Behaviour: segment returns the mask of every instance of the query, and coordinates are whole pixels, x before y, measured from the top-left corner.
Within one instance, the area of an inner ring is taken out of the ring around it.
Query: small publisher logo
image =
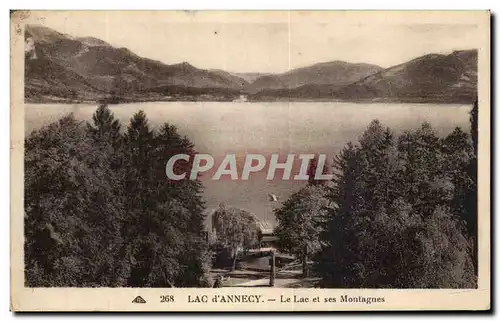
[[[132,302],[133,303],[146,303],[146,302],[141,296],[137,296]]]

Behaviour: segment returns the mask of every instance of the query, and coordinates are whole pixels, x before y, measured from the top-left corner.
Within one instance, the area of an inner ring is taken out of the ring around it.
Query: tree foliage
[[[194,154],[194,146],[187,138],[180,136],[174,126],[165,123],[157,132],[150,129],[146,115],[141,111],[134,115],[124,132],[108,108],[104,105],[98,107],[90,123],[84,124],[75,120],[71,115],[32,133],[26,138],[25,161],[25,237],[26,285],[31,287],[62,286],[111,286],[127,287],[209,286],[208,271],[209,256],[206,242],[203,237],[204,204],[201,198],[202,187],[200,181],[168,181],[165,172],[166,160],[175,153]]]
[[[25,148],[25,255],[27,284],[34,286],[49,286],[60,285],[113,286],[122,282],[122,275],[113,270],[119,267],[117,254],[123,242],[120,232],[124,208],[114,192],[118,177],[110,169],[111,160],[104,145],[95,145],[93,139],[81,124],[72,117],[68,116],[32,134],[27,138]]]
[[[325,197],[325,190],[321,185],[313,184],[303,188],[293,195],[279,208],[275,210],[275,214],[278,224],[274,234],[279,237],[279,249],[284,252],[295,254],[302,262],[304,276],[308,276],[308,268],[307,261],[321,248],[319,237],[324,225],[326,217],[328,205],[328,201]]]
[[[235,268],[238,252],[244,250],[249,249],[257,245],[259,241],[259,229],[256,220],[251,213],[240,209],[221,206],[212,215],[212,224],[216,231],[216,239],[219,246],[226,249],[230,252],[233,259],[232,269],[234,270]]]
[[[476,280],[473,267],[471,239],[464,226],[464,201],[470,178],[466,175],[470,143],[466,133],[458,129],[443,139],[439,138],[429,124],[423,124],[419,129],[405,132],[396,139],[388,128],[384,129],[378,121],[373,121],[360,138],[358,144],[347,144],[336,159],[334,184],[329,190],[327,197],[334,205],[328,214],[328,227],[321,237],[324,245],[316,259],[316,269],[323,279],[322,285],[326,287],[397,288],[451,288],[474,287]]]
[[[467,171],[471,180],[468,188],[466,192],[465,203],[464,205],[465,209],[467,226],[469,233],[473,239],[473,243],[474,249],[473,254],[476,272],[477,274],[478,250],[478,226],[477,224],[478,184],[477,180],[478,174],[478,101],[477,97],[470,114],[472,148],[472,152]]]

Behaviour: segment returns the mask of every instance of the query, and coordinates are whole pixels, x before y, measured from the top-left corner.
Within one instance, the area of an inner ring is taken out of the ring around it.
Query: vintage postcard
[[[305,311],[490,310],[490,11],[12,11],[11,24],[11,311]]]

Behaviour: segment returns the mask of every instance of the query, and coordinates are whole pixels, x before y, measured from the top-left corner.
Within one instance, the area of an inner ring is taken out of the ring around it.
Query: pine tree
[[[362,254],[358,250],[358,241],[353,231],[357,210],[357,201],[361,194],[359,189],[360,161],[358,147],[349,142],[341,152],[337,155],[333,164],[334,170],[334,184],[328,188],[328,192],[326,196],[333,206],[327,211],[327,220],[324,231],[320,235],[321,250],[315,258],[315,270],[322,278],[322,286],[327,287],[344,287],[355,286],[357,277],[351,262],[356,262]]]
[[[152,191],[150,190],[151,186],[150,184],[153,180],[151,168],[152,168],[152,148],[154,135],[153,131],[149,128],[147,117],[143,111],[139,111],[131,119],[126,131],[124,139],[125,143],[124,150],[124,163],[126,170],[125,184],[124,188],[127,195],[127,207],[132,210],[142,211],[152,209],[148,201],[148,197]]]
[[[166,179],[165,170],[166,162],[173,156],[179,154],[186,154],[190,156],[190,161],[186,162],[182,161],[177,161],[175,165],[179,166],[175,170],[186,173],[188,179],[192,166],[193,157],[195,154],[194,145],[189,141],[187,137],[182,137],[178,132],[175,126],[165,123],[159,130],[158,134],[155,137],[155,144],[154,157],[156,161],[155,167],[158,186],[157,190],[160,192],[159,197],[174,198],[181,202],[183,206],[189,209],[191,217],[187,218],[189,232],[199,235],[204,229],[203,223],[205,219],[203,215],[204,203],[201,197],[202,189],[202,183],[198,180],[185,179],[180,181],[171,181]]]
[[[165,166],[169,158],[177,154],[187,154],[191,156],[195,154],[194,146],[187,138],[180,135],[175,126],[165,123],[155,137],[155,148],[153,152],[155,162],[154,166],[156,181],[156,199],[159,204],[159,209],[168,209],[168,220],[183,236],[183,250],[177,258],[181,268],[176,283],[182,286],[199,286],[208,284],[209,257],[208,246],[204,236],[204,225],[205,217],[203,213],[205,206],[201,197],[202,191],[202,185],[200,181],[187,179],[179,181],[170,181],[166,179]],[[188,176],[192,167],[192,156],[189,162],[179,162]]]
[[[157,180],[154,169],[154,132],[150,130],[146,114],[142,111],[138,111],[131,119],[125,134],[125,144],[124,148],[126,172],[124,183],[124,189],[126,197],[126,207],[128,211],[123,229],[123,233],[128,243],[128,247],[125,251],[129,256],[132,268],[128,284],[132,286],[164,286],[174,283],[179,269],[178,262],[175,258],[175,253],[180,250],[180,233],[175,227],[168,223],[168,209],[162,211],[159,207],[162,200],[158,198],[158,190]]]
[[[92,123],[87,124],[89,130],[96,140],[110,140],[114,144],[119,144],[121,137],[120,129],[121,127],[119,122],[114,116],[106,104],[101,104],[94,113],[92,117]]]
[[[315,157],[314,158],[310,160],[309,165],[307,171],[307,175],[309,176],[308,180],[308,184],[311,185],[322,185],[326,184],[326,180],[319,180],[315,178],[318,164],[319,155],[315,155]],[[329,170],[330,166],[327,160],[326,159],[322,170],[322,174],[329,174]]]
[[[128,250],[132,264],[132,269],[129,281],[129,286],[149,286],[153,287],[176,286],[199,286],[208,284],[208,248],[203,236],[204,204],[201,198],[202,187],[199,181],[184,180],[172,182],[167,179],[165,167],[169,158],[177,153],[195,155],[194,146],[188,139],[179,135],[175,127],[165,123],[156,134],[150,130],[146,116],[143,112],[138,112],[131,120],[125,136],[125,156],[127,167],[125,186],[128,213],[125,234],[130,243]],[[193,165],[188,163],[188,167]]]

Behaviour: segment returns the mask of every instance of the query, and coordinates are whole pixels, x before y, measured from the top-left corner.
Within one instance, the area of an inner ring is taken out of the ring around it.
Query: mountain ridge
[[[115,47],[100,39],[93,37],[74,37],[43,26],[27,24],[25,32],[25,99],[32,102],[55,101],[70,102],[93,101],[121,102],[132,101],[187,100],[216,100],[229,101],[246,94],[251,101],[298,100],[388,101],[455,102],[471,102],[477,94],[477,50],[457,50],[449,54],[428,54],[398,65],[387,68],[365,63],[353,63],[337,60],[318,63],[277,74],[263,73],[239,73],[216,69],[200,69],[186,62],[169,64],[139,56],[126,48]]]
[[[335,94],[337,98],[351,100],[379,99],[409,101],[433,101],[456,102],[473,102],[477,93],[477,50],[458,50],[448,55],[440,54],[428,54],[386,69],[339,89]]]
[[[181,87],[210,88],[213,96],[208,99],[232,99],[226,96],[237,96],[243,85],[224,75],[197,68],[186,62],[177,64],[168,65],[161,62],[138,56],[127,48],[117,48],[99,39],[91,37],[76,38],[58,32],[47,27],[35,25],[26,25],[25,40],[29,45],[25,53],[25,77],[26,97],[30,100],[36,100],[48,95],[65,99],[91,99],[100,100],[110,98],[115,98],[120,101],[126,100],[159,99],[169,93],[158,93],[158,88]],[[45,69],[40,67],[40,61],[47,65]],[[59,85],[51,92],[55,82]],[[58,78],[65,80],[57,82]]]
[[[256,93],[262,90],[273,89],[287,89],[296,88],[305,85],[326,85],[339,86],[346,85],[383,69],[382,67],[370,64],[362,63],[352,63],[336,60],[334,61],[317,63],[312,65],[293,69],[283,73],[267,75],[259,77],[245,89],[251,93]]]

